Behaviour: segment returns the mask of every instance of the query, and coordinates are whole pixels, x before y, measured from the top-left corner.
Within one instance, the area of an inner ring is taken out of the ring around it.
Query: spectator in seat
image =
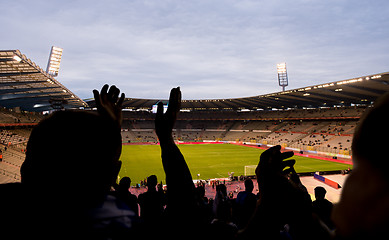
[[[313,212],[331,229],[333,229],[333,224],[331,220],[331,214],[333,206],[333,204],[325,198],[326,192],[327,192],[325,188],[320,186],[319,186],[314,189],[315,196],[315,200],[312,204],[313,208]]]
[[[269,149],[262,153],[256,171],[259,193],[259,199],[257,202],[256,208],[253,214],[245,228],[239,232],[240,239],[284,239],[282,238],[301,239],[328,239],[330,235],[327,231],[323,230],[317,222],[312,217],[312,203],[309,195],[299,179],[294,169],[295,160],[287,159],[293,156],[293,152],[281,152],[281,146],[277,145]]]
[[[249,178],[244,181],[245,189],[245,191],[242,191],[238,193],[236,200],[236,212],[234,215],[236,216],[238,227],[241,228],[245,227],[248,221],[251,217],[255,209],[257,199],[255,194],[252,193],[254,188],[254,184],[252,180]]]
[[[109,239],[120,239],[131,234],[136,222],[136,217],[134,212],[117,204],[117,199],[109,193],[111,187],[115,182],[121,166],[119,159],[121,152],[121,108],[124,97],[124,93],[119,97],[120,90],[114,86],[104,85],[100,92],[93,90],[98,112],[69,110],[54,112],[40,122],[32,131],[27,145],[26,158],[21,167],[21,183],[10,186],[0,186],[13,195],[2,192],[2,202],[6,201],[7,205],[0,204],[3,220],[5,217],[5,224],[1,224],[3,234],[7,233],[3,229],[11,232],[21,238],[52,239],[84,239],[88,238]],[[9,223],[6,215],[15,215]]]
[[[212,219],[213,214],[212,213],[212,209],[213,201],[211,206],[211,204],[209,204],[209,200],[205,195],[205,189],[204,185],[200,183],[196,188],[196,202],[198,206],[198,209],[199,213],[202,217],[203,223],[205,224],[209,223]]]
[[[138,196],[138,199],[141,211],[140,214],[141,219],[147,224],[156,226],[160,225],[160,221],[162,221],[161,217],[163,212],[162,193],[156,190],[157,183],[157,177],[154,175],[152,175],[147,178],[147,192],[143,193]]]
[[[340,200],[334,207],[332,216],[336,229],[337,237],[345,239],[388,239],[389,213],[389,164],[387,150],[389,141],[386,139],[389,134],[389,92],[375,101],[373,107],[362,116],[355,130],[352,143],[353,163],[353,169],[344,184]]]
[[[121,178],[116,190],[116,197],[125,203],[131,210],[135,212],[136,216],[139,216],[138,211],[138,201],[137,196],[133,195],[129,190],[129,189],[131,186],[131,179],[128,177],[125,177]]]

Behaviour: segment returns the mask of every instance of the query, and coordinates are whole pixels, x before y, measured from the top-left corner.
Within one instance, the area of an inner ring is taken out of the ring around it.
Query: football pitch
[[[207,179],[228,177],[228,172],[234,172],[234,176],[239,176],[244,174],[244,166],[249,165],[258,165],[259,157],[264,150],[263,149],[231,144],[183,144],[178,146],[185,158],[191,172],[193,179]],[[165,183],[165,176],[162,165],[160,147],[159,145],[123,145],[122,153],[121,157],[122,165],[119,177],[129,176],[132,180],[132,184],[140,183],[140,181],[153,174],[158,176],[158,181]],[[321,171],[344,170],[351,166],[351,165],[312,158],[299,156],[294,156],[291,158],[296,160],[295,168],[297,172],[312,172]]]

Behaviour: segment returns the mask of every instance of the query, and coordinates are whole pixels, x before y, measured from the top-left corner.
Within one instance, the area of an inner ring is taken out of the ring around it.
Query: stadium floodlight
[[[283,87],[282,88],[282,91],[285,91],[285,87],[288,86],[288,80],[286,66],[286,62],[277,64],[277,68],[278,78],[279,86]]]
[[[58,47],[52,46],[50,53],[50,54],[46,71],[48,74],[54,77],[58,76],[59,69],[62,55],[63,49]]]

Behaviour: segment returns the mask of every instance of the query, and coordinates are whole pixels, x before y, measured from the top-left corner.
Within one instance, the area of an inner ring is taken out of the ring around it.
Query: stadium
[[[328,189],[332,201],[338,201],[341,186],[345,180],[347,170],[352,168],[351,142],[357,122],[366,109],[372,106],[376,98],[389,90],[389,72],[356,77],[351,79],[331,81],[317,85],[249,97],[218,99],[198,99],[182,101],[182,108],[174,129],[174,138],[186,158],[194,180],[219,181],[229,181],[252,177],[260,155],[264,150],[275,145],[281,145],[285,151],[295,151],[296,171],[306,177],[304,181],[311,195],[314,187],[321,184]],[[0,183],[20,181],[20,167],[25,157],[25,149],[31,129],[49,112],[66,109],[82,109],[86,111],[94,111],[95,104],[93,100],[83,100],[55,79],[54,75],[42,69],[18,50],[0,50],[0,73],[1,139],[2,160],[0,164]],[[138,186],[148,175],[155,174],[161,182],[165,180],[161,163],[157,137],[154,130],[155,107],[158,102],[169,103],[166,99],[146,99],[126,98],[123,104],[123,117],[122,134],[123,150],[121,159],[123,164],[119,177],[130,176]],[[232,184],[229,190],[239,187],[239,184]]]

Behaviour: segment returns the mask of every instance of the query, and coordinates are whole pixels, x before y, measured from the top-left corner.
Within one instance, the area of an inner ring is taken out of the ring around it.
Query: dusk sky
[[[0,0],[1,15],[0,50],[18,49],[45,70],[52,45],[64,48],[58,80],[82,99],[92,97],[92,90],[101,88],[104,83],[115,84],[129,97],[140,98],[166,99],[172,87],[180,86],[185,99],[206,99],[246,97],[281,91],[277,81],[276,63],[287,63],[290,89],[389,71],[389,1],[343,0],[270,0],[266,1],[230,0],[158,0],[152,1],[112,0],[106,1],[92,0],[78,1]]]

